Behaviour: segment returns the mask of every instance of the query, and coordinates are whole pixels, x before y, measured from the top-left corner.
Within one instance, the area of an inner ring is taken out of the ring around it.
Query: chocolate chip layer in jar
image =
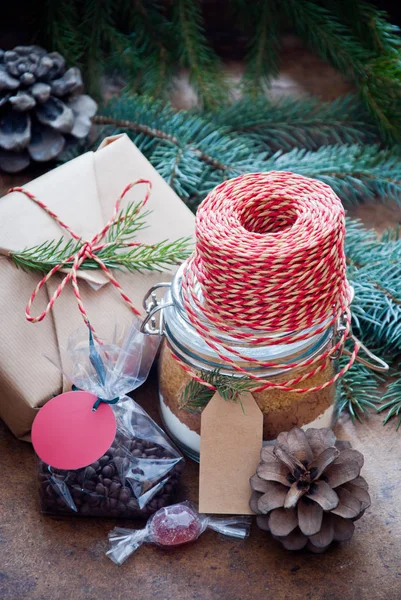
[[[165,337],[158,362],[160,409],[165,428],[174,441],[192,458],[199,460],[200,442],[200,424],[201,410],[189,410],[182,396],[192,378],[173,357],[172,352],[195,373],[217,371],[225,377],[238,377],[238,373],[209,347],[191,324],[182,303],[181,280],[182,266],[160,303],[153,297],[149,311],[155,318],[158,311],[163,314],[160,323],[161,332]],[[335,395],[335,384],[319,390],[306,393],[297,393],[275,389],[252,393],[264,416],[264,440],[274,440],[281,431],[288,431],[292,426],[308,427],[326,427],[332,424]],[[254,346],[245,342],[241,345],[233,341],[232,349],[262,362],[284,365],[314,359],[313,369],[325,363],[322,369],[306,380],[293,387],[300,389],[318,387],[331,380],[335,373],[336,362],[319,358],[333,343],[333,330],[329,328],[322,333],[314,334],[313,329],[307,338],[296,343],[284,344],[278,343]],[[278,383],[286,382],[290,379],[304,375],[310,371],[310,365],[295,369],[277,368],[254,371],[257,376]],[[252,367],[251,363],[238,360],[238,365],[246,370]],[[225,345],[230,343],[229,336],[221,335]]]

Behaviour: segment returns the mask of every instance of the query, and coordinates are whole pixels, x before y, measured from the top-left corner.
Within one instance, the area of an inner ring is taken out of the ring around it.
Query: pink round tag
[[[105,454],[110,447],[116,435],[116,418],[110,405],[101,402],[96,411],[91,410],[97,399],[96,395],[83,391],[71,391],[52,398],[45,406],[41,408],[33,423],[32,430],[32,441],[34,449],[39,458],[54,468],[66,470],[75,470],[89,465]]]

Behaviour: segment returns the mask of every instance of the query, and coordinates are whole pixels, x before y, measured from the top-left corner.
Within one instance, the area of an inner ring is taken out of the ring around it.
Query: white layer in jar
[[[335,386],[330,386],[316,392],[297,394],[280,390],[266,390],[262,392],[252,393],[264,416],[263,435],[264,440],[274,440],[281,431],[287,431],[296,425],[303,428],[312,427],[330,427],[332,422],[335,396]],[[166,428],[175,440],[184,447],[195,453],[199,453],[200,443],[200,413],[193,413],[181,407],[181,398],[186,385],[190,381],[190,377],[172,357],[168,345],[164,341],[159,361],[159,389],[161,414]],[[308,380],[308,387],[318,386],[330,379],[334,373],[334,365],[330,362],[325,368]],[[285,380],[286,374],[273,378],[279,382],[281,378]]]
[[[167,431],[178,443],[192,451],[195,455],[200,453],[200,435],[191,429],[177,417],[165,403],[162,397],[160,395],[160,408],[163,421]],[[304,430],[310,427],[316,428],[331,427],[333,419],[334,406],[330,406],[312,422],[302,426]]]

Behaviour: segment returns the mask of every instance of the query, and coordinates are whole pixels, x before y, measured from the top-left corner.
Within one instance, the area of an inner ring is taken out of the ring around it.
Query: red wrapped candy
[[[164,548],[180,545],[194,541],[208,528],[215,530],[221,534],[242,539],[249,535],[251,519],[245,516],[217,518],[198,513],[195,507],[190,502],[184,502],[158,510],[149,520],[145,528],[140,530],[134,530],[118,527],[112,530],[109,535],[109,549],[106,553],[113,562],[120,565],[145,542],[154,543]]]
[[[164,510],[159,510],[155,515],[150,524],[152,536],[152,541],[162,546],[172,546],[190,542],[196,540],[202,532],[202,521],[199,514],[189,505],[183,503],[171,506]]]

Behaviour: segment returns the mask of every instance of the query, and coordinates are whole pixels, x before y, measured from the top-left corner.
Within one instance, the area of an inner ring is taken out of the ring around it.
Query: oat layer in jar
[[[184,392],[191,381],[191,377],[173,357],[172,352],[185,364],[196,372],[212,372],[218,370],[220,375],[228,377],[242,377],[228,364],[223,362],[206,343],[192,325],[183,305],[181,283],[184,264],[178,271],[171,285],[167,285],[167,290],[162,300],[157,302],[155,290],[151,290],[147,306],[149,314],[153,313],[153,318],[160,315],[159,326],[154,331],[158,332],[160,327],[164,337],[158,364],[160,410],[165,430],[181,449],[192,458],[199,460],[201,410],[195,411],[185,406]],[[292,426],[309,427],[328,427],[332,424],[336,389],[335,384],[319,391],[300,394],[278,390],[268,390],[252,393],[264,416],[264,440],[274,440],[280,432],[289,430]],[[241,351],[261,361],[288,364],[292,363],[295,359],[299,362],[322,354],[333,342],[333,328],[294,344],[283,344],[254,347],[244,343],[240,349],[237,340],[231,340],[233,349]],[[280,383],[288,380],[289,376],[297,376],[302,374],[302,368],[294,370],[267,369],[254,371],[258,377],[270,379],[275,382]],[[308,387],[317,387],[331,379],[335,373],[336,361],[331,361],[324,369],[308,380]],[[239,365],[247,369],[252,368],[250,364],[238,361]],[[150,318],[145,326],[149,334],[152,330]],[[230,342],[230,336],[223,336],[225,344]],[[221,336],[220,332],[215,331],[216,335]],[[298,387],[305,387],[301,382]]]

